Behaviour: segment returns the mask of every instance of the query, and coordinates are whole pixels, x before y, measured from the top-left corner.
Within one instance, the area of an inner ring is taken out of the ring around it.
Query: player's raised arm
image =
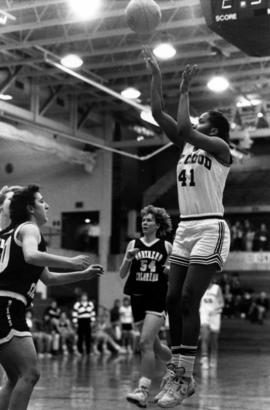
[[[209,124],[209,112],[202,115],[199,120],[199,126],[195,129],[190,121],[189,100],[189,94],[190,82],[199,69],[196,65],[193,66],[187,65],[183,71],[180,86],[180,94],[177,117],[177,137],[208,152],[213,155],[218,157],[228,163],[230,162],[230,155],[229,146],[219,135],[219,128]]]
[[[162,84],[162,77],[159,65],[151,50],[147,47],[143,47],[143,52],[147,67],[148,67],[151,72],[152,76],[151,85],[151,104],[152,114],[154,118],[159,125],[162,130],[171,141],[180,148],[182,149],[183,145],[182,141],[177,139],[177,122],[168,114],[164,110],[164,106]]]

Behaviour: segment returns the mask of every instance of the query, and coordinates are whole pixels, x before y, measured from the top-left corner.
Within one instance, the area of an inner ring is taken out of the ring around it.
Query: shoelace
[[[164,377],[164,383],[165,381],[164,385],[166,383],[174,377],[175,377],[175,372],[173,370],[167,369],[167,371]]]
[[[171,393],[175,393],[178,389],[179,391],[180,386],[180,382],[178,378],[177,379],[176,375],[170,384],[168,388],[168,392]]]

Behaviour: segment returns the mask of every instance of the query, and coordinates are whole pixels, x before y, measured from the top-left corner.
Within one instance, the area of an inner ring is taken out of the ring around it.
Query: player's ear
[[[217,136],[218,134],[218,129],[214,127],[210,129],[209,135],[212,136]]]
[[[33,214],[35,210],[34,206],[30,205],[26,205],[28,206],[26,208],[29,214]]]

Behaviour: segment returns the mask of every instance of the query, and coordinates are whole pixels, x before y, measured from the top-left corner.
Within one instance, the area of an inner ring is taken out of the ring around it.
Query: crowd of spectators
[[[238,317],[248,320],[252,323],[256,323],[263,324],[267,316],[269,309],[269,299],[266,292],[261,292],[257,295],[253,289],[243,287],[239,274],[236,272],[231,275],[223,273],[219,282],[223,293],[224,300],[223,317],[231,318]]]
[[[27,323],[32,333],[37,352],[40,357],[46,356],[67,355],[71,354],[80,356],[85,355],[109,355],[113,353],[120,354],[133,354],[139,352],[139,342],[140,334],[134,323],[130,303],[129,297],[124,297],[122,301],[116,298],[110,310],[104,307],[96,307],[94,301],[89,300],[87,293],[83,293],[70,310],[60,308],[54,299],[45,309],[41,318],[37,318],[31,310],[27,310]],[[217,283],[220,285],[224,299],[223,318],[239,318],[247,320],[253,323],[263,324],[267,316],[270,306],[269,299],[265,291],[255,295],[254,290],[243,286],[238,271],[231,274],[223,273]],[[168,321],[161,331],[161,338],[168,342]]]
[[[228,222],[230,227],[231,235],[231,251],[249,251],[247,252],[256,251],[266,251],[270,250],[269,232],[265,223],[262,223],[257,226],[251,223],[247,218],[243,220],[238,220],[233,223]]]
[[[40,357],[48,357],[55,356],[59,354],[67,355],[72,354],[79,356],[84,355],[108,355],[114,352],[118,354],[132,354],[138,352],[139,333],[134,324],[129,297],[124,297],[122,301],[116,299],[111,310],[102,307],[96,308],[94,301],[89,300],[87,293],[83,293],[71,310],[61,309],[55,299],[45,309],[41,318],[37,318],[31,310],[27,310],[27,323],[31,331],[37,352]]]

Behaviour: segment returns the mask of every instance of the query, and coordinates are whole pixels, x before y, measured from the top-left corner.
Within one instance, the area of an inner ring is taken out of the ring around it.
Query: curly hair
[[[29,220],[30,218],[29,213],[27,207],[30,205],[34,206],[35,202],[35,195],[39,190],[39,186],[34,184],[26,187],[18,191],[16,191],[11,199],[10,206],[10,218],[12,226],[18,225]]]
[[[160,225],[159,230],[158,228],[157,235],[158,237],[162,237],[172,230],[172,225],[170,216],[164,208],[162,208],[156,207],[152,205],[148,205],[141,210],[141,215],[142,219],[145,215],[150,214],[154,216],[156,223]]]

